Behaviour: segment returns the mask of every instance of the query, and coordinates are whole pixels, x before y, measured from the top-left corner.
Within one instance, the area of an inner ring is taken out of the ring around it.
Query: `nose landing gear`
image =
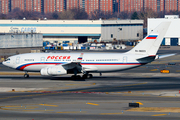
[[[29,76],[28,72],[25,72],[24,77],[25,78],[29,78]]]

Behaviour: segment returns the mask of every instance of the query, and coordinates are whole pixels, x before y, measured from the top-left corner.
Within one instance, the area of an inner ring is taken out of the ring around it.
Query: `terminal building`
[[[165,17],[163,18],[148,18],[148,34],[160,24],[160,23],[168,21],[172,21],[171,22],[170,26],[166,34],[162,43],[162,45],[168,45],[175,46],[180,45],[180,19],[178,15],[165,15]]]
[[[103,41],[107,42],[115,40],[125,41],[140,40],[143,38],[143,20],[91,20],[46,20],[48,19],[42,20],[27,20],[23,19],[25,20],[0,20],[0,33],[39,33],[43,35],[43,41],[47,41],[52,42],[56,41],[62,43],[67,40],[70,43],[77,43],[92,42],[95,40],[99,42]]]

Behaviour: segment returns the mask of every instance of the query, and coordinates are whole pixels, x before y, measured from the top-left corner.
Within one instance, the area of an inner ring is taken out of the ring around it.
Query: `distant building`
[[[25,9],[25,1],[23,0],[11,0],[11,10],[16,9],[14,8],[19,8],[24,11]]]
[[[44,0],[44,13],[51,13],[56,11],[56,0]]]
[[[143,2],[142,3],[144,3],[142,4],[143,6],[142,8],[145,10],[147,10],[147,9],[152,9],[154,11],[157,12],[157,2],[158,0],[142,0]],[[162,2],[160,2],[161,4]],[[162,7],[161,5],[160,7]],[[144,5],[143,4],[144,4]]]
[[[42,8],[44,4],[43,1],[45,0],[36,0],[30,1],[32,0],[26,0],[26,9],[27,11],[27,7],[28,5],[30,9],[31,5],[32,2],[32,11],[40,12],[41,13],[45,11],[43,10],[42,9]],[[30,3],[27,3],[28,2]]]
[[[11,3],[11,1],[9,0],[1,0],[1,13],[6,14],[8,14],[10,12],[11,8],[10,9]]]
[[[164,39],[162,43],[162,45],[168,45],[175,46],[180,45],[180,33],[179,35],[180,31],[180,19],[178,15],[165,15],[165,17],[163,18],[148,18],[148,34],[153,30],[160,24],[163,22],[167,22],[165,21],[169,22],[169,21],[171,22],[170,26],[165,35]]]
[[[101,0],[100,3],[100,10],[105,12],[109,12],[113,13],[113,0],[109,0],[103,1]]]
[[[120,12],[127,11],[127,12],[140,11],[142,10],[144,4],[143,3],[144,0],[121,0],[119,1],[120,7]]]
[[[42,11],[42,7],[41,9],[42,5],[42,0],[11,0],[10,2],[11,6],[11,10],[16,9],[14,8],[18,8],[24,11],[24,10],[31,11],[36,11],[41,13]]]
[[[180,8],[179,10],[180,1],[178,0],[164,0],[165,6],[165,10],[168,11],[172,11],[170,10],[174,11],[178,10],[179,12]]]
[[[56,11],[58,12],[62,12],[66,9],[66,5],[65,0],[56,0]]]
[[[163,11],[177,11],[175,10],[180,11],[180,0],[0,0],[1,3],[0,10],[1,13],[6,14],[16,8],[20,8],[22,10],[35,11],[43,13],[56,12],[54,11],[61,12],[65,10],[68,10],[76,8],[83,9],[89,14],[94,11],[97,10],[95,11],[114,12],[121,12],[126,11],[130,13],[135,11],[139,11],[144,10],[151,9],[156,12]]]
[[[33,1],[31,0],[26,0],[25,9],[25,10],[29,11],[33,11]]]
[[[175,10],[180,11],[180,0],[118,0],[119,6],[120,6],[119,9],[120,12],[124,11],[131,12],[144,10],[149,9],[151,9],[156,12],[163,11],[169,11],[173,10],[171,11]]]
[[[37,20],[0,20],[0,33],[8,33],[8,32],[12,33],[16,32],[21,33],[30,33],[32,32],[39,33],[43,34],[43,40],[46,41],[57,41],[59,42],[68,41],[72,43],[90,42],[95,40],[100,41],[113,41],[114,39],[119,40],[123,40],[127,41],[132,40],[139,40],[143,38],[143,20]]]
[[[75,9],[73,8],[78,8],[79,7],[79,3],[78,2],[80,1],[76,0],[66,0],[66,10]]]
[[[90,13],[95,11],[96,10],[100,10],[100,0],[92,1],[94,0],[85,0],[84,8],[87,13],[87,14],[91,14]]]

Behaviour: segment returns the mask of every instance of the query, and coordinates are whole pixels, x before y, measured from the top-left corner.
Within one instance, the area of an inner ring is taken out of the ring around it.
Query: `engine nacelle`
[[[67,74],[67,70],[66,70],[61,66],[60,65],[51,67],[42,68],[40,72],[41,72],[41,75],[47,76],[51,76],[62,75],[66,75]]]
[[[42,68],[40,72],[41,74],[41,75],[45,76],[49,76],[48,72],[48,68]]]

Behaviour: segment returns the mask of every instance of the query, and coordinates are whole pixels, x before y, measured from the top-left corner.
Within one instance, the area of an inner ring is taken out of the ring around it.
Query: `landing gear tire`
[[[82,77],[79,75],[75,76],[77,75],[72,75],[71,78],[74,79],[80,79]]]
[[[88,74],[88,78],[93,78],[93,75],[92,74]]]
[[[24,74],[24,78],[29,78],[29,74]]]
[[[82,77],[83,79],[87,79],[87,75],[85,73]]]
[[[82,77],[82,78],[87,79],[88,78],[92,78],[94,76],[91,74],[84,74]]]

